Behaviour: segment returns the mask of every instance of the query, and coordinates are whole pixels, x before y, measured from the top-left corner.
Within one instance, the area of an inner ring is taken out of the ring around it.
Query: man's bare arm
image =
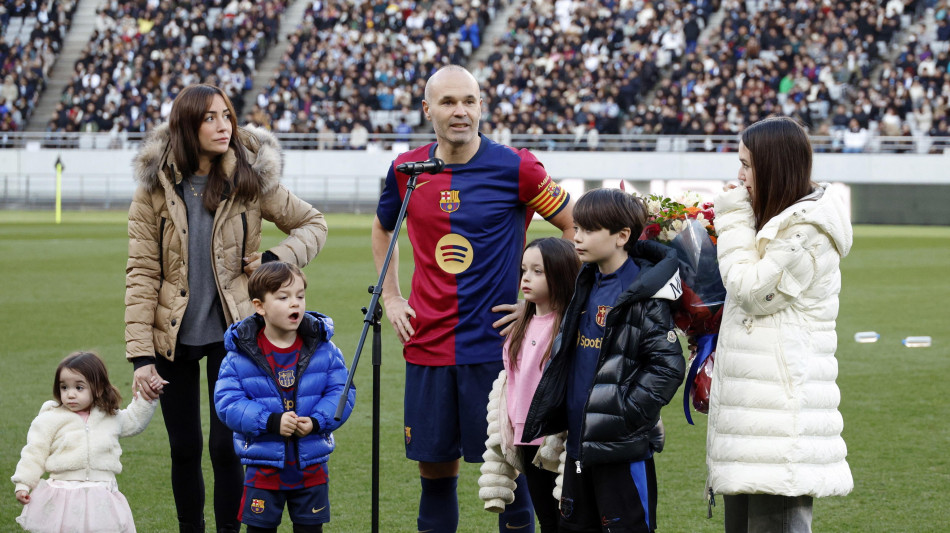
[[[393,326],[402,343],[406,343],[414,333],[410,318],[415,318],[415,311],[408,305],[408,301],[402,297],[399,282],[399,265],[398,242],[394,249],[388,270],[384,279],[381,294],[381,298],[387,317]],[[377,217],[374,217],[372,228],[372,251],[377,273],[381,271],[393,232],[384,228]]]
[[[572,198],[565,207],[547,222],[562,230],[562,238],[572,241],[574,234],[574,220],[573,215],[574,201]]]

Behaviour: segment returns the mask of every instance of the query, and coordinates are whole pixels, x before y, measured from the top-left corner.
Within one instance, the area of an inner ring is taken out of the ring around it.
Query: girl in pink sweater
[[[524,312],[516,321],[505,345],[503,357],[506,377],[506,382],[499,407],[498,421],[501,448],[506,459],[515,458],[513,466],[525,475],[537,518],[543,533],[556,531],[559,517],[558,502],[552,495],[557,474],[532,465],[543,439],[527,442],[521,438],[524,422],[543,369],[550,355],[552,344],[558,333],[563,314],[569,304],[580,265],[580,261],[571,243],[563,239],[550,237],[531,241],[524,250],[521,271],[521,289],[526,303]]]

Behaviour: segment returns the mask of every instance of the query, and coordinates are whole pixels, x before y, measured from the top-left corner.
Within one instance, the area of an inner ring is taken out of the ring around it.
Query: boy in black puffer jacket
[[[567,457],[561,501],[561,529],[569,531],[609,531],[651,532],[656,529],[657,492],[653,453],[662,449],[660,409],[671,400],[685,376],[685,361],[675,332],[669,305],[681,295],[677,256],[674,250],[655,242],[637,240],[644,226],[645,210],[641,200],[618,190],[597,188],[581,197],[574,208],[575,247],[584,265],[578,277],[575,292],[527,416],[523,438],[535,438],[568,430]]]

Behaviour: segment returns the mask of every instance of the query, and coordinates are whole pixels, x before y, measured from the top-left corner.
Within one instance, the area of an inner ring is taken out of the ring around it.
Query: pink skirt
[[[21,515],[15,519],[25,530],[35,533],[136,533],[131,510],[126,499],[118,490],[116,481],[96,482],[49,480],[43,479],[30,494],[30,503],[24,506]]]

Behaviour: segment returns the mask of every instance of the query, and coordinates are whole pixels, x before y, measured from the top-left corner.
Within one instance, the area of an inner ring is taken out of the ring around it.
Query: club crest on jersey
[[[547,186],[546,192],[553,198],[557,198],[561,195],[562,191],[561,187],[556,183],[552,181]]]
[[[293,386],[295,382],[295,374],[293,369],[289,369],[285,370],[282,370],[277,373],[278,382],[282,388],[289,388]]]
[[[251,505],[251,509],[254,513],[259,514],[263,513],[265,509],[265,500],[261,499],[252,499]]]
[[[458,190],[443,190],[440,194],[440,209],[447,213],[452,213],[458,210],[460,206],[460,194]]]
[[[407,445],[410,444],[411,440],[411,428],[410,426],[406,426],[404,427],[405,433],[405,441]]]
[[[597,313],[595,319],[596,323],[601,327],[605,327],[606,321],[606,317],[609,312],[612,308],[611,306],[601,305],[598,308]]]

